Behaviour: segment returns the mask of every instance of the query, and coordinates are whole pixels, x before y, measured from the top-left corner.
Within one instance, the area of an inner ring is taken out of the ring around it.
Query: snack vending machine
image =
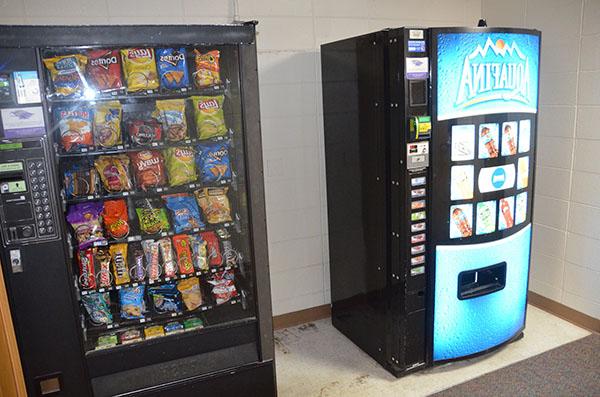
[[[0,191],[2,264],[28,395],[102,396],[125,395],[275,395],[272,328],[264,200],[255,37],[255,22],[229,25],[155,26],[28,26],[0,26]]]
[[[530,253],[537,114],[540,32],[532,30],[491,28],[403,28],[385,30],[321,46],[333,325],[397,377],[433,364],[479,355],[521,337],[525,322]]]

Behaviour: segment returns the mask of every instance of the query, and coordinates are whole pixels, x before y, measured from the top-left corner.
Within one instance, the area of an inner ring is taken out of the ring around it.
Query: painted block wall
[[[542,30],[542,47],[537,176],[534,211],[533,258],[530,279],[530,290],[596,318],[600,318],[600,0],[482,0],[482,14],[490,26],[518,26]]]

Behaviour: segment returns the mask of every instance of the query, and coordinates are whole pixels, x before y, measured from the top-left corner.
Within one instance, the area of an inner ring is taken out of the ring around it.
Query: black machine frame
[[[33,394],[39,392],[39,380],[56,373],[56,366],[59,362],[63,389],[71,395],[92,395],[92,383],[99,394],[124,393],[115,384],[133,375],[137,368],[146,368],[136,375],[144,379],[135,390],[128,391],[123,395],[195,395],[222,388],[221,395],[243,394],[260,396],[276,394],[269,271],[260,124],[255,21],[228,25],[179,25],[59,26],[0,26],[0,44],[2,48],[29,48],[36,53],[38,75],[42,76],[44,72],[39,52],[41,48],[50,47],[106,46],[191,44],[196,45],[237,45],[239,56],[240,86],[245,151],[244,162],[248,209],[251,258],[255,271],[253,277],[256,320],[214,330],[199,337],[197,333],[148,342],[141,346],[130,346],[119,349],[118,353],[100,351],[85,360],[82,332],[78,322],[76,292],[68,266],[57,269],[53,278],[61,287],[60,297],[49,303],[61,302],[58,313],[42,318],[29,318],[36,314],[23,313],[26,296],[17,292],[23,285],[23,274],[12,274],[6,250],[2,252],[3,266],[27,388]],[[179,361],[191,369],[181,378],[176,380],[165,378],[151,385],[146,382],[160,372],[164,363],[173,365]],[[60,191],[57,175],[58,165],[52,149],[53,134],[49,134],[47,158],[55,160],[51,170],[55,192]],[[58,258],[65,257],[68,247],[58,237],[52,244]],[[47,99],[42,95],[46,126],[50,125]],[[66,344],[53,348],[49,346],[60,336],[67,338]],[[204,365],[188,358],[195,354],[206,354]],[[63,218],[59,223],[58,236],[64,235],[67,229]],[[181,338],[195,341],[194,345],[182,343]],[[36,259],[41,261],[46,253],[40,252]],[[49,360],[40,360],[40,355],[51,356]],[[41,282],[39,278],[28,283]]]

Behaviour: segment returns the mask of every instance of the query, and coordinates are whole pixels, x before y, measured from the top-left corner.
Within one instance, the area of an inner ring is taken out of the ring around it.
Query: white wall
[[[329,282],[323,145],[319,47],[321,43],[381,29],[406,25],[475,25],[480,16],[481,0],[239,0],[236,5],[233,1],[213,0],[0,0],[0,24],[138,24],[225,23],[231,21],[236,13],[243,20],[259,19],[257,44],[259,53],[260,95],[266,182],[266,198],[274,314],[279,314],[330,303]]]
[[[538,152],[538,160],[534,212],[533,258],[529,289],[593,317],[600,318],[600,0],[482,0],[482,13],[490,26],[518,26],[541,29],[542,33],[542,47]]]

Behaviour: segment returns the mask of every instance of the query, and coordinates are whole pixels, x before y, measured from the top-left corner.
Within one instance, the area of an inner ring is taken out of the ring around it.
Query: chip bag
[[[166,195],[162,197],[171,216],[172,223],[176,233],[180,233],[186,231],[190,231],[204,226],[200,218],[200,211],[196,201],[192,195],[184,193],[180,193],[178,194]]]
[[[82,296],[81,299],[85,309],[89,316],[92,325],[105,325],[113,323],[113,318],[110,307],[109,293],[101,293],[94,292]]]
[[[160,48],[156,50],[158,62],[158,71],[160,78],[160,84],[162,88],[169,89],[179,89],[189,86],[189,79],[186,58],[186,53],[184,48],[175,49],[173,48]]]
[[[185,110],[185,99],[171,99],[169,100],[156,100],[156,108],[152,115],[157,120],[160,122],[165,133],[165,141],[176,142],[189,138]]]
[[[159,200],[155,198],[146,198],[135,201],[136,213],[138,217],[141,232],[145,234],[155,234],[169,230],[170,226],[168,220],[166,212]]]
[[[121,155],[100,156],[95,160],[94,164],[97,171],[100,176],[101,180],[106,191],[111,192],[118,192],[127,191],[132,189],[132,185],[129,173],[129,160],[128,156],[124,154],[119,154]]]
[[[187,310],[191,311],[196,309],[201,306],[203,302],[202,297],[199,281],[197,277],[192,277],[187,279],[179,281],[177,284],[177,288],[180,292],[184,303]]]
[[[169,185],[173,187],[196,181],[197,177],[195,162],[195,151],[192,147],[186,146],[180,147],[170,147],[165,150],[165,157],[167,170],[169,178]]]
[[[195,58],[195,65],[194,80],[197,88],[201,88],[221,84],[220,71],[220,52],[217,50],[210,51],[203,54],[198,50],[194,50]]]
[[[130,281],[129,271],[127,259],[128,255],[128,243],[120,243],[118,244],[114,244],[109,247],[109,251],[111,256],[111,261],[113,268],[113,273],[116,285],[120,285],[122,284],[129,283]]]
[[[194,267],[192,261],[192,254],[189,237],[186,235],[174,235],[172,241],[173,239],[173,245],[177,256],[177,260],[180,274],[189,274],[194,272]]]
[[[127,85],[127,91],[132,92],[157,89],[159,85],[154,52],[153,48],[130,48],[121,50],[121,54],[123,65],[123,69]]]
[[[53,84],[55,93],[60,96],[66,97],[83,95],[85,89],[87,85],[84,75],[88,58],[81,54],[58,56],[44,59],[43,61],[50,74]]]
[[[207,252],[207,258],[211,267],[220,267],[223,263],[223,256],[222,256],[219,244],[219,240],[217,236],[214,231],[209,231],[200,233],[201,238],[206,242]]]
[[[217,305],[219,305],[227,302],[238,295],[237,289],[236,289],[234,281],[234,275],[233,271],[229,270],[230,271],[225,271],[215,274],[213,279],[208,281],[208,283],[213,285],[212,292]]]
[[[106,147],[111,147],[122,144],[121,124],[122,112],[122,107],[119,101],[110,101],[108,102],[101,102],[96,105],[94,116],[94,141],[97,146]]]
[[[118,50],[100,49],[87,51],[88,62],[87,71],[88,81],[92,87],[101,92],[107,92],[117,90],[123,88],[123,82],[121,78],[121,61]]]
[[[127,344],[134,343],[142,341],[142,335],[140,330],[138,329],[130,329],[120,333],[118,337],[121,345],[125,345]]]
[[[175,283],[169,283],[159,286],[148,288],[148,294],[153,306],[154,310],[159,314],[170,312],[179,312],[182,310],[181,303],[181,295],[177,288]]]
[[[62,147],[67,151],[93,146],[92,121],[92,113],[90,108],[86,105],[80,105],[76,107],[56,107],[53,112],[55,121],[58,126]]]
[[[72,227],[79,245],[79,249],[82,250],[94,245],[104,245],[108,242],[104,237],[102,227],[100,221],[100,215],[103,209],[103,202],[86,202],[84,203],[74,204],[69,207],[67,212],[66,219]]]
[[[192,254],[193,264],[195,269],[201,271],[206,271],[209,269],[207,255],[207,242],[199,235],[189,235],[192,249]]]
[[[197,149],[196,162],[202,182],[211,183],[218,182],[222,180],[226,180],[231,179],[232,175],[229,156],[229,152],[230,144],[228,140],[223,142],[208,142],[198,144]]]
[[[143,318],[143,314],[145,311],[144,292],[145,286],[140,285],[135,287],[123,287],[119,292],[119,296],[121,312],[121,318],[126,319],[136,319]]]
[[[162,138],[162,129],[160,123],[154,119],[134,119],[128,121],[127,125],[128,127],[128,133],[132,144],[142,146],[149,145],[155,142],[160,142]]]
[[[160,151],[152,150],[147,150],[145,151],[133,152],[129,154],[133,167],[137,187],[145,190],[149,187],[158,187],[166,185],[166,179],[163,156]]]
[[[154,325],[156,326],[150,326],[145,328],[144,331],[145,340],[163,336],[165,335],[165,334],[163,326],[159,325]]]
[[[225,122],[223,108],[224,98],[223,94],[218,96],[198,96],[192,97],[192,101],[194,109],[196,128],[197,135],[199,139],[206,139],[214,137],[223,136],[227,135],[227,129]]]
[[[97,189],[97,174],[95,169],[87,162],[83,161],[70,164],[64,171],[64,184],[67,197],[77,197],[95,194]]]
[[[122,198],[117,200],[108,200],[104,201],[103,220],[107,234],[114,239],[121,239],[127,237],[129,234],[130,230],[128,218],[128,213],[126,201]]]
[[[207,222],[213,224],[232,221],[230,203],[227,197],[228,187],[219,188],[214,187],[210,188],[204,188],[194,192],[199,205],[201,207]]]

